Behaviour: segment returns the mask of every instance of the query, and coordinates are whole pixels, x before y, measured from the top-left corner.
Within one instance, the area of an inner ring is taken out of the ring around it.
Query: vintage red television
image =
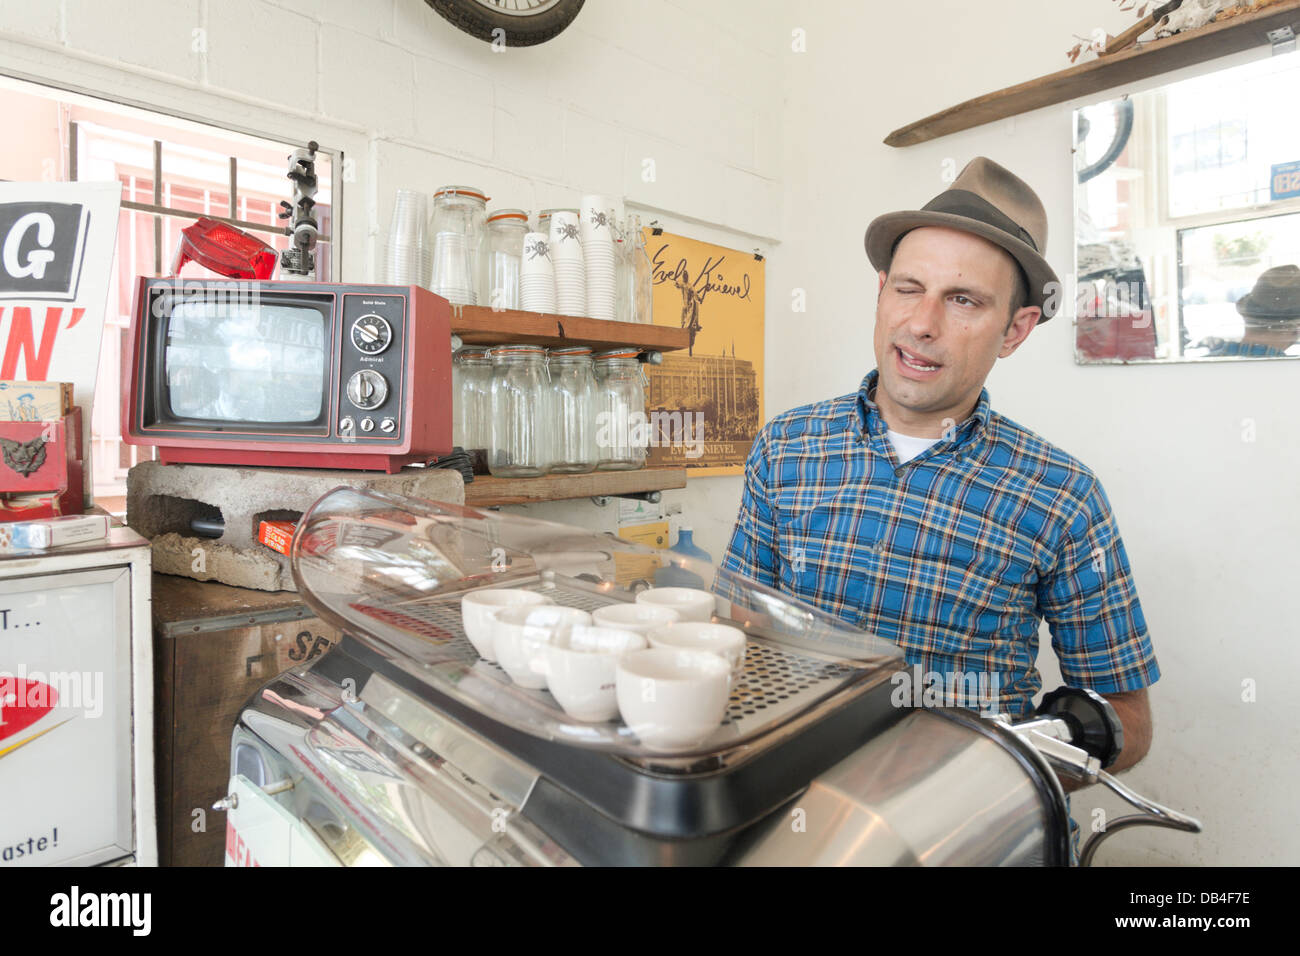
[[[141,277],[137,283],[123,372],[122,419],[125,442],[156,446],[164,463],[230,464],[395,471],[407,464],[426,461],[452,451],[450,305],[423,288],[281,281],[195,280]]]

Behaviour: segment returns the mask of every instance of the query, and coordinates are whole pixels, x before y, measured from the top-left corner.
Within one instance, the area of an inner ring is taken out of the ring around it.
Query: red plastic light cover
[[[266,280],[272,277],[278,258],[275,249],[249,234],[232,226],[204,217],[182,230],[172,274],[178,274],[185,263],[191,260],[212,271],[229,278]]]

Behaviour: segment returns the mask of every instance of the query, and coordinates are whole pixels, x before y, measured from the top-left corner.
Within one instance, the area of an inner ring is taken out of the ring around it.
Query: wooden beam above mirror
[[[1244,14],[1162,39],[1136,45],[1116,53],[992,93],[977,97],[895,130],[884,139],[886,145],[897,147],[917,145],[946,135],[1130,83],[1269,43],[1268,33],[1288,27],[1300,35],[1300,0],[1284,0],[1250,14]]]

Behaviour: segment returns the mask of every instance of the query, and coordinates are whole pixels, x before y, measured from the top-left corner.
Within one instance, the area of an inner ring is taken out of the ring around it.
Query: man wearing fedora
[[[1043,256],[1047,235],[1046,210],[1029,186],[1003,167],[981,156],[968,164],[952,184],[919,211],[884,214],[869,224],[864,244],[879,281],[874,344],[876,365],[855,393],[786,411],[762,428],[749,454],[739,515],[722,566],[821,607],[845,621],[899,643],[909,662],[929,673],[988,677],[996,692],[993,707],[1017,720],[1029,716],[1042,681],[1035,666],[1040,620],[1047,620],[1065,683],[1097,691],[1113,704],[1123,724],[1124,749],[1111,771],[1133,766],[1150,748],[1151,720],[1146,688],[1160,676],[1125,550],[1106,494],[1094,472],[1059,448],[992,409],[984,382],[996,360],[1011,356],[1038,323],[1051,319],[1062,296],[1060,282]]]
[[[1238,340],[1209,339],[1202,343],[1206,350],[1200,357],[1287,357],[1289,348],[1300,340],[1300,266],[1289,264],[1268,269],[1259,276],[1251,292],[1236,302],[1236,308],[1244,323],[1243,336]]]

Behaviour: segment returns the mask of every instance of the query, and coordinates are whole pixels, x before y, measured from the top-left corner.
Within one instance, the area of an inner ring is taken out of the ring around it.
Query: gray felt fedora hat
[[[919,210],[888,213],[873,220],[866,231],[865,246],[870,263],[878,270],[888,271],[895,244],[907,231],[924,226],[941,226],[969,232],[995,243],[1014,257],[1023,270],[1028,286],[1028,304],[1043,309],[1039,322],[1047,321],[1056,313],[1061,299],[1061,282],[1043,255],[1047,241],[1047,216],[1040,199],[1025,182],[1000,165],[985,157],[977,157],[966,165],[951,185]]]
[[[1236,309],[1242,316],[1258,325],[1273,324],[1289,324],[1300,321],[1300,267],[1290,264],[1268,269],[1259,276],[1251,292],[1237,301]]]

